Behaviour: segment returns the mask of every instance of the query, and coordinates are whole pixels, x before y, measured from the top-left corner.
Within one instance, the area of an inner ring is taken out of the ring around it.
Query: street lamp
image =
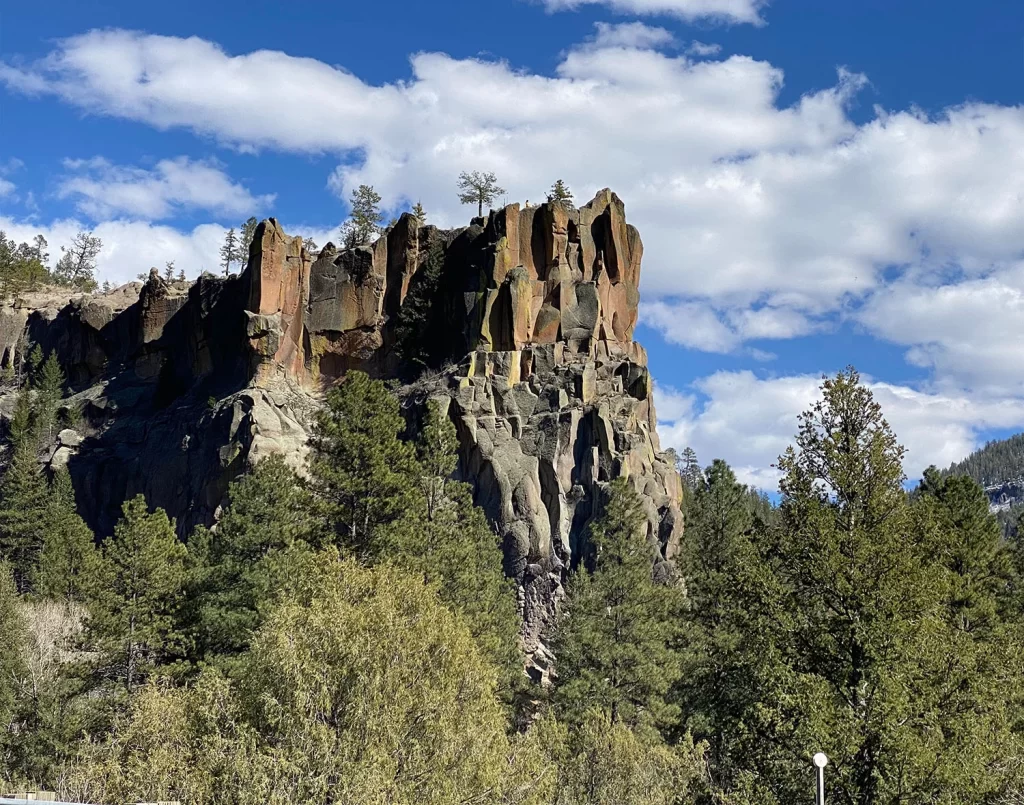
[[[813,763],[816,768],[817,794],[816,799],[816,805],[825,805],[824,769],[828,762],[827,756],[823,752],[818,752],[813,757]]]

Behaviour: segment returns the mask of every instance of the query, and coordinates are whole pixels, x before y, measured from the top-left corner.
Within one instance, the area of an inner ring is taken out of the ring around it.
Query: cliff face
[[[580,560],[584,531],[609,480],[627,474],[643,497],[648,515],[648,537],[665,563],[673,558],[682,529],[678,475],[660,456],[646,355],[632,338],[637,312],[642,243],[636,229],[626,223],[623,203],[607,189],[579,210],[552,203],[525,209],[513,204],[454,232],[423,226],[408,214],[372,245],[341,251],[330,244],[314,259],[271,218],[258,227],[246,269],[238,278],[203,278],[191,285],[165,282],[153,272],[148,282],[100,296],[29,298],[0,310],[0,346],[7,361],[25,338],[59,354],[83,414],[82,439],[68,435],[51,460],[68,464],[86,517],[101,531],[110,531],[121,500],[139,491],[178,519],[181,531],[214,519],[228,481],[262,454],[278,451],[302,463],[305,435],[320,390],[356,367],[377,376],[417,378],[401,391],[411,421],[427,399],[436,399],[456,424],[462,445],[459,473],[470,482],[504,543],[507,571],[520,583],[528,646],[542,666],[546,654],[538,639],[553,613],[567,569]]]

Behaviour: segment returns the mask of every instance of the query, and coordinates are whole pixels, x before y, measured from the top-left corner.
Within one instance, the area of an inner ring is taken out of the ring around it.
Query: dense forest
[[[984,487],[992,486],[1024,478],[1024,434],[1017,434],[1003,440],[990,441],[960,462],[952,464],[946,471],[946,475],[967,475]]]
[[[186,803],[671,803],[788,805],[812,800],[811,754],[828,753],[830,803],[1009,803],[1024,790],[1023,565],[1015,543],[1005,542],[976,481],[931,470],[914,494],[903,490],[902,448],[853,369],[823,382],[823,400],[801,417],[793,445],[780,457],[781,503],[776,507],[741,485],[721,460],[701,469],[691,452],[683,460],[687,530],[675,575],[652,574],[653,547],[638,535],[645,517],[628,478],[610,482],[601,513],[588,527],[588,555],[572,578],[551,642],[556,662],[553,684],[540,688],[523,671],[515,588],[503,577],[501,548],[467,485],[451,480],[458,445],[453,425],[433,407],[411,428],[386,384],[354,371],[325,399],[303,473],[269,457],[233,484],[218,524],[179,541],[169,518],[140,497],[126,501],[115,533],[99,541],[79,517],[68,475],[41,471],[40,456],[69,412],[62,404],[64,381],[56,359],[35,354],[17,395],[0,489],[0,773],[4,789],[52,789],[68,800],[103,803],[168,800]]]

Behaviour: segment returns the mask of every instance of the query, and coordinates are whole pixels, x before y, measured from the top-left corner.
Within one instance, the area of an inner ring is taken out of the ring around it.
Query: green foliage
[[[35,430],[43,444],[50,443],[57,421],[57,410],[64,393],[65,378],[55,353],[51,353],[38,364],[33,377],[33,386],[36,392],[34,403]]]
[[[489,172],[473,171],[460,173],[458,181],[459,199],[462,204],[471,204],[476,203],[478,207],[478,216],[482,216],[483,204],[490,204],[499,196],[503,195],[506,191],[497,184],[495,173]]]
[[[185,575],[186,548],[176,537],[173,526],[162,509],[150,514],[143,496],[139,495],[123,504],[121,520],[117,523],[113,537],[104,543],[98,583],[92,593],[89,604],[88,640],[98,655],[94,665],[93,678],[99,684],[109,683],[129,694],[139,688],[157,666],[168,663],[179,656],[182,639],[175,626]]]
[[[12,455],[0,486],[0,560],[10,562],[18,590],[29,591],[45,538],[49,492],[37,458],[33,437],[29,433],[12,445]]]
[[[342,226],[340,232],[342,241],[346,248],[351,248],[369,243],[373,237],[381,231],[384,215],[380,210],[381,196],[375,192],[372,186],[361,185],[352,191],[349,202],[351,208],[349,218]]]
[[[1017,434],[1006,439],[989,441],[985,446],[974,452],[960,462],[952,464],[942,473],[946,475],[967,475],[983,486],[989,486],[1024,478],[1024,434]]]
[[[236,686],[208,673],[192,688],[172,691],[150,685],[104,745],[86,745],[77,764],[69,771],[64,796],[105,801],[176,799],[193,803],[332,802],[446,805],[455,802],[539,803],[548,767],[535,742],[508,739],[502,713],[494,697],[495,674],[481,656],[465,626],[438,602],[435,593],[417,578],[387,567],[368,570],[328,552],[319,558],[306,581],[306,589],[285,600],[257,634]]]
[[[418,226],[422,227],[426,225],[427,220],[426,216],[426,212],[420,201],[417,201],[411,211],[413,215],[417,220]]]
[[[522,675],[522,659],[518,650],[518,619],[514,589],[502,570],[502,555],[497,537],[481,510],[473,504],[470,486],[450,479],[457,460],[458,440],[453,423],[432,402],[416,444],[419,467],[419,494],[403,517],[384,530],[377,559],[392,562],[422,578],[428,584],[436,586],[440,599],[462,617],[484,655],[503,671],[502,686],[508,690]]]
[[[241,261],[243,268],[247,265],[252,243],[255,236],[255,232],[259,222],[255,217],[251,216],[242,224],[239,232],[238,243],[238,259]]]
[[[554,648],[559,661],[554,701],[558,715],[570,723],[580,723],[586,712],[596,707],[613,721],[632,727],[668,727],[678,715],[677,708],[667,701],[667,694],[681,673],[680,622],[686,595],[673,579],[664,584],[653,579],[654,550],[643,533],[646,522],[639,497],[625,477],[612,482],[603,512],[590,526],[588,538],[594,554],[592,574],[581,568],[568,584],[568,607],[555,635]]]
[[[224,270],[225,277],[230,274],[231,267],[239,258],[239,244],[235,230],[232,226],[227,232],[220,250],[220,265]]]
[[[77,513],[73,487],[67,470],[58,470],[51,481],[45,516],[45,535],[33,586],[36,593],[57,601],[84,603],[99,582],[100,555],[95,546],[93,533]]]
[[[18,244],[12,239],[8,239],[5,232],[0,229],[0,298],[6,299],[15,297],[51,280],[50,273],[46,266],[49,256],[46,252],[47,242],[41,235],[36,237],[33,244],[24,243]]]
[[[441,298],[439,292],[444,265],[444,249],[439,238],[431,241],[423,268],[414,276],[405,300],[398,313],[395,329],[395,352],[402,362],[411,368],[437,367],[443,356],[447,340],[440,328],[449,326],[440,309]]]
[[[548,201],[558,203],[571,208],[573,201],[573,194],[566,184],[562,179],[557,179],[552,186],[548,194]]]
[[[533,728],[542,732],[542,741],[558,767],[559,773],[556,793],[552,801],[554,805],[590,805],[594,803],[614,803],[618,805],[673,805],[691,800],[692,791],[702,775],[702,750],[687,739],[674,746],[666,745],[657,734],[634,730],[612,719],[606,711],[598,709],[585,711],[578,726],[568,728],[553,722],[542,722]]]
[[[88,231],[79,231],[68,247],[61,246],[62,255],[55,266],[52,277],[57,284],[87,292],[95,291],[98,286],[95,276],[96,262],[102,247],[102,240]]]
[[[14,714],[19,681],[25,671],[23,650],[27,642],[27,627],[21,607],[11,567],[5,562],[0,561],[0,644],[3,648],[0,652],[0,760],[3,760],[7,734]],[[0,779],[3,779],[3,771],[4,763],[0,763]]]
[[[310,467],[312,478],[311,488],[341,546],[362,556],[372,555],[378,548],[376,544],[380,528],[395,521],[410,508],[416,491],[417,467],[414,448],[399,438],[405,424],[400,413],[397,399],[391,395],[382,381],[372,379],[363,372],[354,371],[347,374],[342,384],[328,393],[325,406],[318,415],[311,444],[313,451]]]
[[[227,505],[214,531],[199,530],[189,541],[189,551],[194,560],[190,590],[190,605],[197,609],[192,627],[195,659],[222,664],[246,650],[254,632],[263,621],[265,605],[274,599],[276,582],[289,566],[290,551],[318,546],[322,536],[320,524],[312,515],[311,501],[294,472],[278,455],[260,461],[252,471],[230,486]]]
[[[718,692],[706,690],[695,727],[723,733],[711,752],[711,776],[738,801],[770,801],[763,793],[769,789],[780,804],[808,798],[807,755],[819,748],[831,757],[830,796],[841,802],[979,802],[999,792],[1014,769],[1000,760],[1017,754],[1012,715],[1019,685],[1014,645],[1007,632],[990,624],[1000,608],[1001,584],[987,585],[997,563],[992,540],[998,533],[979,519],[981,498],[958,485],[928,490],[913,507],[903,489],[902,450],[869,392],[852,369],[822,383],[823,399],[802,416],[796,443],[780,459],[782,499],[777,527],[756,529],[749,541],[735,535],[734,590],[717,608],[718,623],[703,628],[711,638],[703,668],[718,671]],[[960,528],[975,530],[964,548]]]

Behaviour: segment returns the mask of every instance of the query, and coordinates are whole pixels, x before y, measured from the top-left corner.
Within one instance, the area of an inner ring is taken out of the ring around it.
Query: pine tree
[[[0,752],[4,751],[15,709],[20,680],[25,671],[24,650],[28,638],[26,625],[11,567],[5,561],[0,561],[0,644],[3,648],[0,652]],[[0,768],[0,780],[6,777],[4,763]]]
[[[62,255],[58,261],[53,272],[54,280],[59,284],[88,292],[94,291],[97,286],[95,275],[98,256],[102,248],[102,240],[86,230],[77,233],[69,247],[61,247]]]
[[[45,534],[34,585],[35,592],[52,600],[85,603],[99,582],[100,554],[96,548],[93,533],[77,513],[74,492],[69,473],[65,469],[55,472],[51,483],[45,521]]]
[[[675,583],[665,584],[653,580],[654,550],[642,534],[645,519],[640,498],[625,477],[611,483],[603,513],[590,525],[588,538],[593,551],[593,573],[581,566],[567,587],[567,612],[556,630],[554,650],[559,662],[554,700],[557,712],[570,723],[580,723],[586,711],[594,707],[606,713],[612,722],[632,727],[668,727],[677,716],[677,708],[666,699],[681,670],[679,644],[685,595]]]
[[[242,261],[247,262],[252,242],[255,236],[255,232],[259,222],[255,217],[249,217],[241,226],[239,237],[239,248]]]
[[[416,218],[418,226],[422,227],[426,225],[426,213],[420,201],[417,201],[412,210],[412,214]]]
[[[198,611],[192,627],[197,660],[216,663],[235,657],[247,649],[252,635],[263,621],[265,604],[276,595],[274,580],[289,551],[318,547],[322,539],[322,528],[312,514],[311,501],[295,473],[279,455],[273,455],[258,463],[253,470],[231,485],[227,505],[213,532],[198,532],[189,542],[190,554],[202,553],[202,561],[197,569],[200,576],[193,592]]]
[[[113,537],[104,543],[99,584],[91,597],[88,635],[99,655],[95,678],[112,682],[127,693],[135,691],[156,667],[178,657],[181,647],[181,635],[175,631],[175,621],[185,577],[186,548],[176,537],[172,523],[161,509],[149,514],[144,496],[139,495],[123,504],[121,520],[117,523]]]
[[[381,232],[381,224],[384,219],[384,215],[380,210],[381,196],[375,192],[372,186],[360,185],[357,189],[353,190],[349,202],[351,210],[349,219],[341,228],[342,241],[346,248],[351,248],[369,243],[373,236]]]
[[[413,447],[399,438],[405,424],[399,410],[398,402],[382,381],[370,379],[364,372],[350,371],[342,384],[327,395],[326,405],[318,415],[311,444],[313,453],[310,465],[313,492],[323,508],[340,545],[362,556],[373,555],[379,529],[403,516],[414,499],[417,468]]]
[[[573,195],[571,191],[562,179],[557,179],[548,194],[548,201],[561,204],[567,207],[571,207],[573,202]]]
[[[173,282],[175,274],[174,261],[167,261],[165,264],[164,275],[163,275],[166,282]]]
[[[51,352],[34,373],[33,382],[36,393],[34,404],[34,425],[38,437],[45,445],[52,440],[57,418],[57,411],[64,392],[65,377],[55,353]]]
[[[483,205],[490,204],[499,196],[503,195],[506,191],[497,184],[495,173],[489,172],[473,171],[460,173],[458,181],[459,199],[462,204],[471,204],[476,203],[478,207],[478,217],[482,217]]]
[[[46,528],[45,517],[48,499],[48,489],[36,454],[34,432],[26,426],[24,431],[16,438],[12,446],[12,456],[0,485],[0,560],[10,562],[18,589],[24,592],[30,589],[44,541]]]
[[[498,538],[481,510],[473,504],[469,485],[451,479],[457,460],[458,440],[454,426],[435,403],[430,403],[416,446],[419,469],[419,497],[402,518],[384,530],[377,558],[392,562],[422,577],[427,583],[436,585],[441,599],[463,618],[484,654],[503,670],[503,683],[507,689],[522,673],[522,664],[518,649],[518,617],[512,583],[504,575]]]
[[[395,353],[405,365],[405,371],[419,373],[426,367],[434,367],[441,361],[440,355],[446,354],[446,334],[437,328],[447,328],[447,321],[438,308],[443,303],[439,292],[444,266],[444,250],[440,239],[434,239],[429,246],[423,268],[414,275],[404,302],[398,312],[395,327]]]
[[[232,226],[227,232],[220,251],[221,266],[224,270],[225,276],[229,275],[231,267],[238,258],[238,242],[236,236],[235,230]]]
[[[727,762],[711,773],[728,787],[774,791],[779,802],[797,801],[806,790],[806,756],[812,746],[833,758],[830,791],[836,801],[869,804],[908,801],[981,802],[1000,791],[1011,772],[1001,761],[1021,751],[1011,727],[1021,687],[1013,640],[1003,628],[967,628],[993,618],[1000,594],[960,571],[967,553],[978,568],[989,566],[992,531],[967,514],[980,508],[957,491],[925,492],[913,507],[903,488],[902,449],[882,415],[880,407],[853,368],[823,382],[823,399],[801,417],[796,443],[780,458],[782,502],[777,525],[756,536],[756,555],[733,582],[747,598],[745,619],[735,605],[722,608],[740,637],[717,660],[748,671],[721,680],[715,708],[724,718]],[[957,547],[965,529],[975,531],[974,550]]]

